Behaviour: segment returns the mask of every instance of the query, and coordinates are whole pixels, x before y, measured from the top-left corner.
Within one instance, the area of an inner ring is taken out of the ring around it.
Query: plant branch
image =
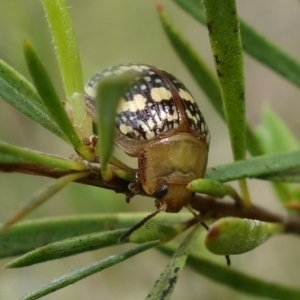
[[[15,164],[10,164],[0,163],[0,171],[3,172],[11,173],[15,172],[20,173],[48,177],[56,179],[66,175],[75,173],[80,172],[75,170],[67,170],[56,168],[52,168],[47,166],[43,166],[38,164],[27,164],[23,163]],[[114,176],[108,183],[103,180],[99,171],[99,163],[98,166],[98,171],[93,168],[93,164],[88,164],[92,167],[88,171],[90,172],[89,176],[77,180],[73,182],[75,182],[107,189],[113,190],[117,193],[124,193],[124,194],[128,192],[128,186],[129,182],[116,176]]]
[[[207,220],[212,218],[217,219],[224,217],[236,217],[252,219],[269,222],[276,222],[285,225],[285,233],[291,233],[300,235],[300,217],[284,214],[278,214],[258,206],[254,205],[250,207],[244,207],[238,206],[234,203],[224,201],[208,196],[195,195],[195,196],[192,200],[191,205],[194,209],[200,212],[202,220]],[[118,193],[128,194],[128,186],[129,182],[116,176],[114,176],[108,183],[103,180],[99,171],[100,165],[98,164],[89,164],[90,168],[90,175],[74,181],[83,184],[113,190]],[[78,172],[73,170],[65,170],[43,166],[36,164],[6,164],[0,163],[0,171],[5,172],[15,172],[34,175],[44,176],[52,178],[59,178],[66,175]],[[149,196],[141,191],[137,194]]]

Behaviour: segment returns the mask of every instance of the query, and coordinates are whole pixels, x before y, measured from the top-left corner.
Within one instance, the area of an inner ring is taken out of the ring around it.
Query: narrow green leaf
[[[79,236],[56,242],[36,249],[19,257],[6,265],[5,268],[18,268],[28,266],[39,263],[51,260],[54,260],[81,253],[98,249],[118,244],[118,239],[121,235],[125,233],[127,229],[117,229],[108,231],[93,233]]]
[[[233,188],[229,185],[224,184],[218,181],[209,179],[197,179],[190,182],[187,186],[187,188],[191,191],[195,193],[199,193],[209,195],[215,197],[222,198],[226,196],[230,196],[235,202],[236,204],[241,206],[243,205],[243,201],[242,200],[234,188]]]
[[[212,105],[218,113],[223,120],[224,118],[224,114],[222,106],[222,98],[219,84],[215,76],[205,62],[192,46],[188,42],[181,33],[175,26],[161,5],[158,5],[157,8],[161,23],[169,40],[178,56],[193,77],[200,88],[206,95],[210,101]]]
[[[241,19],[240,21],[240,25],[243,48],[245,52],[271,69],[279,74],[292,83],[300,87],[300,63],[288,54],[282,50],[275,44],[259,33]],[[205,20],[203,16],[203,10],[198,0],[172,0],[200,23],[205,24]]]
[[[146,298],[147,300],[166,299],[164,300],[170,299],[176,284],[178,278],[180,273],[185,265],[187,259],[196,239],[199,235],[201,227],[197,225],[192,231],[185,239],[180,246],[173,255],[164,271],[161,274],[158,280],[157,280]]]
[[[80,59],[77,43],[71,18],[66,4],[64,0],[42,0],[42,1],[51,32],[62,77],[67,98],[71,97],[75,93],[83,94],[83,80]]]
[[[300,143],[292,133],[280,117],[269,107],[265,106],[263,109],[262,122],[257,131],[257,135],[261,142],[265,150],[265,153],[278,153],[286,151],[297,150],[300,148]],[[273,183],[273,187],[282,203],[285,203],[293,199],[293,194],[290,185],[278,182]],[[283,181],[299,181],[300,173],[299,169],[298,172],[291,173],[291,179],[288,173],[283,174]],[[276,180],[280,181],[281,175]],[[297,177],[297,173],[298,175],[298,180]]]
[[[75,161],[56,156],[47,154],[40,152],[22,148],[10,145],[6,143],[0,142],[0,171],[1,169],[1,163],[5,164],[9,163],[14,164],[22,163],[33,164],[38,164],[46,166],[68,170],[74,170],[81,171],[87,169],[84,163],[80,161]]]
[[[98,119],[97,122],[98,126],[99,142],[99,155],[102,168],[104,172],[107,168],[107,165],[112,153],[114,144],[115,122],[117,105],[124,94],[128,86],[132,81],[137,74],[137,72],[132,71],[128,71],[123,74],[119,76],[106,77],[102,79],[99,83],[97,90],[96,105]]]
[[[235,160],[239,160],[244,159],[246,152],[246,137],[245,114],[245,88],[244,83],[243,60],[242,46],[241,42],[239,25],[237,15],[236,4],[234,0],[223,1],[217,0],[204,1],[203,2],[212,51],[214,56],[215,65],[218,76],[222,94],[223,104],[226,120],[228,126],[232,149]]]
[[[211,71],[205,62],[201,58],[199,54],[195,50],[188,42],[180,32],[174,25],[160,4],[157,7],[160,19],[165,32],[178,56],[190,73],[199,87],[206,95],[211,104],[222,119],[225,120],[221,93],[219,84],[215,75]],[[249,125],[246,125],[247,141],[247,147],[252,156],[264,154],[252,130]],[[184,3],[188,5],[189,1]]]
[[[22,218],[28,214],[39,206],[45,202],[62,189],[68,184],[83,177],[88,176],[89,172],[79,172],[81,173],[70,174],[62,177],[58,179],[54,180],[41,188],[24,200],[24,204],[21,208],[14,212],[12,216],[3,224],[2,230],[7,230],[11,226],[16,223]]]
[[[239,23],[238,18],[235,0],[222,1],[218,0],[203,0],[204,13],[209,34],[211,47],[214,58],[215,66],[219,80],[221,91],[226,122],[229,132],[230,139],[234,160],[241,160],[245,158],[246,152],[246,130],[245,107],[245,89],[243,65],[244,65]],[[241,190],[244,205],[250,206],[251,202],[247,185],[246,180],[240,180],[239,183]]]
[[[41,125],[50,131],[66,141],[68,141],[64,134],[57,125],[52,119],[47,110],[42,104],[41,100],[37,92],[33,86],[21,75],[11,67],[4,62],[5,61],[0,60],[0,97],[5,101],[23,113],[34,121]]]
[[[209,195],[222,198],[223,197],[228,195],[232,196],[236,196],[236,193],[232,187],[228,185],[222,184],[221,182],[209,179],[197,179],[190,182],[187,186],[187,188],[196,193],[208,194]]]
[[[262,123],[257,130],[257,134],[264,148],[266,153],[275,154],[273,153],[278,153],[286,151],[299,150],[300,148],[300,143],[297,139],[291,132],[290,130],[284,122],[268,105],[263,108]]]
[[[283,189],[283,186],[284,182],[291,183],[300,183],[300,168],[294,168],[296,169],[289,170],[282,172],[279,173],[281,174],[271,175],[266,177],[264,176],[260,178],[274,181],[274,185],[276,181],[276,183],[275,190],[280,193],[277,194],[282,196],[281,202],[285,203],[294,198],[293,193],[289,192],[288,191]]]
[[[86,267],[79,270],[75,271],[56,279],[49,283],[37,289],[22,297],[20,300],[31,300],[38,299],[55,291],[65,287],[87,277],[92,275],[105,269],[109,267],[124,261],[127,259],[140,253],[157,245],[159,242],[152,242],[143,244],[136,247],[128,250],[108,257],[100,261],[94,263]]]
[[[193,254],[188,257],[187,264],[188,265],[197,272],[221,284],[234,289],[238,291],[252,295],[274,299],[281,300],[283,299],[296,300],[300,299],[300,290],[293,288],[284,286],[277,283],[265,281],[246,274],[235,270],[226,266],[214,263],[198,255]],[[176,247],[165,246],[160,246],[159,250],[171,257]]]
[[[83,156],[88,158],[90,155],[90,151],[83,144],[80,138],[76,132],[64,108],[64,107],[57,94],[49,76],[44,66],[36,53],[28,41],[25,41],[24,46],[24,52],[28,68],[32,77],[38,92],[45,106],[48,110],[53,119],[64,133],[71,143]]]
[[[116,175],[120,178],[125,180],[129,182],[133,182],[136,178],[136,170],[135,172],[130,170],[118,169],[116,169],[115,172]],[[112,163],[112,161],[109,162]]]
[[[257,156],[265,154],[262,146],[259,139],[257,137],[254,132],[248,124],[246,124],[246,135],[247,149],[250,153],[253,156]]]
[[[281,49],[274,43],[270,41],[265,37],[261,34],[256,31],[249,25],[245,22],[241,20],[241,31],[242,37],[243,47],[248,54],[268,67],[280,75],[287,80],[299,87],[300,87],[300,63],[287,53]]]
[[[139,243],[139,244],[147,242],[152,241],[158,240],[163,241],[169,240],[173,238],[182,232],[187,229],[187,227],[183,225],[171,225],[157,224],[147,223],[133,232],[129,237],[129,241],[135,243]]]
[[[206,24],[205,19],[203,13],[203,8],[201,4],[198,0],[173,0],[173,2],[174,2],[190,15],[195,19],[201,23],[204,24]]]
[[[83,79],[80,58],[76,38],[71,18],[66,4],[64,0],[42,0],[42,1],[51,32],[62,77],[69,110],[72,115],[72,118],[74,127],[86,137],[90,137],[93,133],[92,126],[92,120],[90,115],[86,113],[85,106],[85,99],[83,85]]]
[[[205,247],[211,252],[218,255],[230,255],[241,254],[252,250],[268,240],[271,237],[284,231],[284,226],[281,224],[264,222],[255,220],[227,217],[228,218],[223,218],[213,223],[210,227],[205,239]]]
[[[0,258],[15,256],[24,254],[37,248],[52,243],[77,236],[88,234],[96,232],[105,231],[121,228],[130,228],[150,213],[146,212],[144,213],[134,213],[93,214],[88,215],[47,218],[36,220],[25,221],[17,224],[10,228],[5,232],[0,232]],[[161,223],[176,224],[187,220],[191,217],[190,213],[185,213],[183,212],[179,214],[160,214],[148,222],[151,223]]]
[[[292,170],[299,169],[300,165],[300,150],[296,151],[291,151],[284,153],[280,154],[266,155],[256,157],[246,160],[228,164],[222,165],[208,169],[205,176],[207,178],[217,180],[221,182],[226,182],[242,178],[259,178],[267,180],[272,180],[273,176],[276,178],[276,174],[279,174],[284,172],[288,172]]]

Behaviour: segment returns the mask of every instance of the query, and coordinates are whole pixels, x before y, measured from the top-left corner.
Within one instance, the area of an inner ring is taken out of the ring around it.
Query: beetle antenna
[[[159,213],[161,212],[161,209],[157,209],[157,210],[147,216],[138,223],[132,227],[122,235],[121,236],[118,240],[118,243],[121,243],[129,236],[135,231],[141,227],[150,219],[154,217]]]
[[[200,217],[195,211],[190,204],[186,206],[187,208],[194,216],[206,230],[207,232],[210,228],[209,227]],[[227,266],[230,266],[231,264],[230,256],[229,255],[225,255],[225,259],[226,259]]]

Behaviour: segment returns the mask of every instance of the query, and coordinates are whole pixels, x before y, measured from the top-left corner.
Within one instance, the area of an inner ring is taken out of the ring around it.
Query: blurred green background
[[[209,166],[230,162],[232,158],[226,127],[208,103],[173,51],[162,31],[155,9],[155,1],[94,1],[70,0],[66,2],[70,8],[79,44],[85,81],[99,70],[111,65],[130,62],[142,62],[165,69],[182,80],[196,98],[209,126],[212,137],[209,160]],[[22,51],[23,38],[28,38],[36,48],[48,69],[57,88],[62,96],[61,80],[50,37],[40,1],[36,0],[2,0],[0,12],[0,57],[28,78]],[[48,300],[54,299],[143,299],[167,263],[167,258],[153,249],[123,263],[43,298]],[[299,90],[246,55],[245,60],[247,115],[249,122],[255,126],[259,123],[261,109],[267,103],[284,119],[295,134],[299,136]],[[238,1],[238,10],[241,17],[300,61],[300,42],[298,29],[300,25],[300,1],[285,0]],[[125,203],[124,196],[100,189],[73,184],[68,187],[28,217],[33,218],[88,213],[136,211],[154,211],[154,205],[151,199],[135,197],[129,205]],[[300,248],[299,240],[292,236],[275,237],[266,244],[247,254],[232,257],[232,267],[268,280],[300,287],[300,269],[298,263]],[[23,269],[7,270],[0,270],[0,298],[8,300],[17,298],[42,284],[121,250],[123,246],[80,255],[65,259],[50,262]],[[74,154],[73,150],[53,135],[2,101],[0,101],[0,140],[16,145],[65,156]],[[249,300],[254,298],[227,289],[193,273],[186,268],[181,276],[172,299],[236,299]],[[0,174],[1,205],[0,220],[4,220],[21,204],[23,199],[50,179],[16,174]],[[213,66],[206,30],[183,12],[171,1],[162,2],[175,23],[211,66]],[[281,207],[276,201],[269,185],[252,179],[249,183],[254,202],[275,211],[281,211]],[[223,257],[212,257],[217,261],[225,264]],[[126,158],[119,150],[118,154],[125,162]],[[203,251],[200,237],[199,242],[199,251]],[[136,162],[132,160],[128,163],[134,166]],[[2,260],[2,266],[9,260]]]

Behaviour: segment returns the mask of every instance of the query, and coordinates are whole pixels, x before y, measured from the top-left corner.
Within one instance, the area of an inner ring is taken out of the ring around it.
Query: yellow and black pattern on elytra
[[[183,104],[184,108],[184,112],[188,120],[189,125],[196,133],[205,138],[206,141],[209,145],[210,139],[210,135],[208,127],[205,121],[204,117],[199,108],[193,97],[189,91],[180,80],[171,74],[165,71],[163,71],[170,80],[176,89]]]
[[[121,133],[129,138],[136,140],[153,140],[163,133],[175,131],[186,119],[190,128],[198,135],[209,143],[209,134],[207,126],[203,117],[194,99],[190,93],[180,81],[172,75],[155,67],[139,64],[126,64],[108,68],[94,75],[90,81],[86,84],[85,89],[88,110],[94,109],[96,93],[96,86],[103,77],[112,76],[118,76],[128,71],[135,71],[137,75],[132,83],[120,101],[117,111],[116,127]],[[182,104],[178,105],[179,100]]]

